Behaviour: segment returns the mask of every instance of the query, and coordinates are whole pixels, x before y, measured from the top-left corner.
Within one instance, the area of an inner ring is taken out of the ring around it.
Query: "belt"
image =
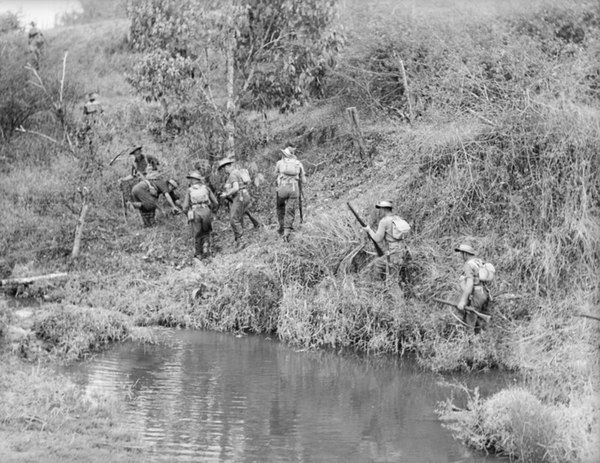
[[[192,209],[197,208],[205,208],[209,207],[209,203],[205,202],[203,203],[197,203],[192,205]]]

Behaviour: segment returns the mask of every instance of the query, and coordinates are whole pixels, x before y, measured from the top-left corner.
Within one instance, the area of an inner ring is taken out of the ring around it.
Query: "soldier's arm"
[[[191,202],[190,194],[189,189],[188,189],[185,194],[184,200],[183,201],[182,208],[183,212],[187,213],[190,208]]]
[[[299,178],[302,184],[305,184],[306,182],[306,177],[305,170],[302,163],[300,163],[300,174]]]
[[[218,205],[218,201],[216,197],[211,189],[207,187],[208,188],[209,200],[211,204],[214,208],[217,208],[219,204]]]
[[[385,236],[386,230],[386,226],[384,220],[380,220],[377,231],[375,233],[370,227],[370,226],[365,227],[366,230],[370,235],[377,243],[382,242]]]
[[[181,210],[174,202],[169,192],[165,192],[164,195],[172,209],[177,211],[181,211]]]
[[[239,183],[236,179],[236,181],[232,182],[231,188],[223,192],[221,196],[226,198],[231,196],[238,192],[239,190]]]
[[[467,306],[469,297],[473,290],[474,285],[474,281],[472,277],[466,277],[464,283],[463,292],[457,306],[461,311]]]

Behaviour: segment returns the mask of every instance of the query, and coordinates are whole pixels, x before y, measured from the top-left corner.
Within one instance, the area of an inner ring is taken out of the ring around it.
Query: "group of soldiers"
[[[217,171],[225,182],[217,195],[210,181],[210,173],[198,166],[186,175],[188,185],[182,199],[177,192],[178,182],[161,174],[159,160],[151,155],[144,154],[141,146],[136,146],[129,153],[133,158],[131,173],[120,179],[120,183],[134,182],[130,192],[129,204],[139,211],[145,227],[153,227],[160,196],[164,196],[173,214],[185,213],[194,238],[194,258],[201,260],[210,257],[212,224],[220,203],[225,202],[229,205],[229,221],[233,234],[236,251],[244,247],[244,216],[248,217],[256,229],[262,225],[252,214],[253,199],[250,193],[251,180],[247,170],[241,167],[231,158],[221,159],[217,164]],[[406,243],[406,238],[410,231],[410,226],[403,218],[394,213],[392,202],[381,201],[374,206],[378,212],[378,228],[374,231],[366,224],[362,227],[381,253],[371,264],[375,280],[400,282],[410,256]],[[281,158],[276,162],[275,173],[277,178],[276,203],[278,230],[284,241],[289,241],[295,226],[296,214],[301,200],[302,188],[306,181],[306,173],[302,163],[297,159],[294,148],[289,146],[281,150]],[[462,244],[454,250],[462,256],[463,266],[460,281],[462,292],[460,300],[455,306],[458,310],[463,324],[477,331],[486,325],[490,295],[486,282],[479,276],[483,262],[476,257],[477,253],[470,245]]]
[[[154,226],[157,209],[161,209],[159,198],[164,197],[174,214],[185,213],[194,237],[194,257],[201,260],[210,257],[212,224],[216,213],[223,202],[229,208],[229,221],[234,237],[234,246],[237,251],[246,246],[244,220],[246,216],[255,228],[261,227],[261,223],[252,214],[253,199],[250,193],[252,183],[248,170],[238,165],[235,160],[229,157],[220,160],[217,165],[217,172],[225,182],[217,195],[210,181],[210,173],[198,165],[196,169],[187,173],[186,178],[188,183],[184,196],[180,197],[176,189],[180,186],[176,180],[166,177],[161,173],[159,160],[155,156],[144,154],[142,146],[136,146],[128,152],[133,158],[130,175],[119,179],[125,200],[131,207],[138,210],[145,227]],[[279,225],[278,231],[285,241],[289,240],[294,227],[302,186],[306,181],[306,174],[302,164],[295,155],[295,148],[289,146],[281,151],[281,158],[277,163],[275,169],[277,177],[277,214]]]

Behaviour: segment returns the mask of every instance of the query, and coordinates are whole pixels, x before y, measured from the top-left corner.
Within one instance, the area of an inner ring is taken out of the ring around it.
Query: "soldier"
[[[88,100],[83,107],[83,111],[84,117],[87,123],[91,125],[92,123],[96,122],[99,115],[103,113],[103,109],[101,105],[98,101],[98,95],[93,92],[88,94]]]
[[[152,227],[155,223],[155,217],[156,209],[159,208],[159,197],[163,193],[172,209],[173,213],[178,213],[182,211],[174,202],[170,193],[175,190],[178,183],[171,179],[167,181],[161,179],[157,172],[153,172],[134,186],[131,193],[133,207],[139,209],[142,220],[145,227]]]
[[[30,24],[30,28],[28,34],[28,44],[29,50],[33,57],[32,64],[35,70],[39,69],[39,63],[42,52],[45,42],[44,36],[41,31],[36,27],[36,23],[32,21]]]
[[[470,245],[462,244],[455,248],[455,252],[459,252],[462,258],[463,264],[462,273],[460,279],[460,285],[462,289],[462,294],[459,302],[457,306],[460,311],[464,312],[463,321],[476,331],[486,327],[486,322],[476,314],[470,311],[464,311],[465,307],[469,306],[481,313],[488,315],[488,306],[490,299],[489,291],[485,283],[480,280],[480,274],[479,270],[483,263],[480,259],[476,258],[477,253]]]
[[[212,230],[213,210],[218,209],[218,201],[211,189],[206,185],[204,177],[198,171],[191,171],[186,177],[189,181],[189,187],[184,198],[182,210],[187,214],[188,222],[191,226],[194,237],[195,247],[195,252],[194,257],[202,259],[210,256],[210,235]]]
[[[288,241],[294,226],[295,213],[298,206],[298,202],[301,201],[301,189],[306,181],[306,177],[304,168],[301,162],[295,156],[295,148],[289,146],[282,150],[282,158],[277,162],[275,170],[277,177],[276,204],[279,227],[278,232],[283,235],[283,240]]]
[[[375,206],[380,212],[380,219],[376,233],[368,225],[362,228],[370,235],[373,240],[379,244],[384,254],[376,259],[373,263],[374,275],[376,278],[385,279],[393,275],[399,279],[401,270],[404,265],[408,255],[408,251],[404,239],[410,231],[410,225],[398,215],[393,214],[393,207],[391,203],[387,201],[381,201]]]
[[[147,155],[143,153],[141,144],[130,149],[129,155],[134,156],[131,169],[131,173],[127,176],[120,179],[120,183],[134,179],[140,176],[144,177],[150,172],[157,171],[160,164],[158,159],[151,155]]]
[[[237,250],[244,247],[244,238],[243,217],[246,212],[246,208],[250,205],[251,199],[247,187],[250,179],[244,179],[241,171],[235,168],[233,159],[229,158],[225,158],[218,162],[218,172],[224,171],[227,175],[227,179],[224,187],[224,191],[220,194],[221,198],[230,201],[230,224],[233,231]]]

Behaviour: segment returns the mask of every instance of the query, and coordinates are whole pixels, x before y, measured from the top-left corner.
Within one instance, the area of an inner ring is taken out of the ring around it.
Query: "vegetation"
[[[110,461],[136,462],[146,461],[139,450],[140,444],[136,436],[123,425],[119,405],[128,392],[123,390],[123,397],[112,397],[96,393],[87,395],[79,387],[47,368],[19,363],[14,357],[2,355],[3,368],[0,373],[0,451],[5,461],[41,461],[52,462],[84,460],[93,462]]]
[[[24,38],[5,34],[0,51],[11,65],[1,69],[0,205],[2,277],[70,269],[69,282],[45,289],[45,296],[56,301],[35,321],[35,332],[49,350],[72,359],[132,334],[132,326],[161,325],[276,334],[282,341],[304,348],[350,348],[373,353],[415,353],[422,366],[441,372],[498,368],[521,373],[520,385],[486,398],[468,390],[468,406],[457,412],[453,398],[440,407],[440,415],[459,439],[478,449],[532,462],[593,461],[598,458],[598,323],[576,315],[595,312],[600,300],[600,178],[598,94],[598,55],[600,8],[575,0],[556,7],[544,2],[491,4],[463,20],[472,3],[464,1],[459,15],[444,5],[379,5],[358,16],[351,1],[339,15],[348,39],[315,93],[283,93],[297,102],[287,105],[258,83],[246,89],[264,94],[270,103],[253,107],[257,94],[241,100],[235,115],[235,144],[244,162],[264,175],[267,187],[255,192],[257,211],[267,225],[275,223],[270,187],[277,150],[288,143],[298,146],[311,179],[306,192],[307,219],[289,245],[280,241],[272,227],[249,233],[250,247],[232,254],[225,215],[215,225],[215,258],[206,266],[195,266],[190,259],[191,242],[182,218],[159,217],[159,227],[145,231],[135,216],[124,220],[114,184],[125,169],[123,161],[107,167],[117,151],[136,142],[160,157],[168,173],[179,179],[200,159],[209,162],[222,153],[225,141],[219,114],[202,112],[210,106],[201,91],[176,103],[189,120],[177,130],[164,130],[161,104],[129,97],[125,76],[151,70],[133,64],[128,21],[100,22],[92,39],[75,26],[46,33],[49,43],[38,74],[48,92],[26,81],[39,82],[23,65]],[[413,227],[408,244],[412,257],[401,287],[386,288],[369,278],[370,246],[343,204],[349,200],[373,223],[373,203],[389,198]],[[459,262],[451,249],[467,240],[498,268],[492,324],[485,332],[473,336],[456,327],[448,309],[431,303],[431,296],[455,298]],[[83,124],[74,110],[85,91],[99,91],[106,112],[89,137],[78,138]],[[84,234],[83,257],[70,260],[71,235],[78,215],[77,187],[91,190],[93,205]],[[362,117],[366,156],[355,154],[353,136],[344,118],[344,108],[356,105]],[[0,336],[14,321],[7,310],[0,311]],[[67,92],[61,92],[64,49],[69,49],[66,65]],[[171,55],[177,47],[170,35],[163,38]],[[239,35],[239,58],[249,51]],[[259,59],[254,76],[270,67]],[[225,99],[228,89],[215,86],[214,92]],[[238,68],[240,81],[250,75],[249,69]],[[185,74],[197,80],[191,60]],[[177,49],[178,58],[186,62],[188,53]],[[93,40],[96,51],[91,57],[87,47]],[[215,73],[224,74],[217,59]]]

